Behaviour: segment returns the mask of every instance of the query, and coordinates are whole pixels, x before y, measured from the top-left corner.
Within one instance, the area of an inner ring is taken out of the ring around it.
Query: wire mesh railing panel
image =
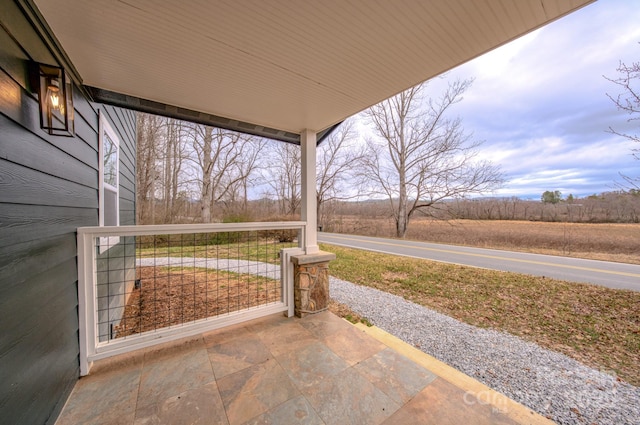
[[[167,329],[180,327],[277,303],[285,303],[281,277],[280,250],[297,246],[300,228],[287,229],[243,230],[181,233],[131,234],[93,238],[94,246],[96,340],[101,345]]]

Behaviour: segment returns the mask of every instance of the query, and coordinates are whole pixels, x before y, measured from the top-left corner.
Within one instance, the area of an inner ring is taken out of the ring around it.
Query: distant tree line
[[[427,214],[423,212],[416,217],[428,217],[440,220],[462,219],[475,220],[516,220],[558,222],[604,223],[640,223],[640,191],[636,190],[607,192],[582,198],[572,196],[555,203],[546,203],[541,200],[526,200],[515,197],[501,197],[466,199],[461,199],[441,202]],[[386,201],[380,200],[371,200],[356,202],[344,202],[332,207],[334,223],[344,216],[358,216],[370,218],[391,218],[391,212],[386,206]],[[330,223],[326,230],[331,231]]]
[[[137,211],[139,224],[244,221],[297,218],[300,210],[300,191],[301,167],[299,146],[267,140],[222,129],[203,126],[145,114],[138,114],[137,186]],[[539,201],[525,200],[514,197],[439,199],[429,194],[428,202],[417,202],[407,195],[404,202],[412,208],[411,216],[441,219],[563,221],[568,222],[605,222],[640,223],[640,190],[633,189],[610,192],[579,198],[569,194],[565,199],[558,190],[544,192]],[[339,217],[347,215],[360,215],[364,217],[398,217],[398,201],[389,190],[391,200],[353,201],[372,192],[362,190],[362,165],[371,161],[371,145],[361,149],[354,144],[357,138],[353,121],[347,121],[320,145],[317,156],[317,194],[319,224],[328,232]],[[262,187],[257,197],[255,187]]]

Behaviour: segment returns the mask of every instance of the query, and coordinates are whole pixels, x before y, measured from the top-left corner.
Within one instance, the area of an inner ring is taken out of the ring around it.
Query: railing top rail
[[[174,234],[197,233],[238,231],[270,230],[285,229],[304,229],[307,223],[302,221],[287,221],[285,222],[262,222],[228,223],[188,224],[143,225],[111,226],[99,226],[81,227],[77,228],[78,235],[85,235],[90,234],[100,236],[112,235],[127,236],[132,236],[162,234]]]

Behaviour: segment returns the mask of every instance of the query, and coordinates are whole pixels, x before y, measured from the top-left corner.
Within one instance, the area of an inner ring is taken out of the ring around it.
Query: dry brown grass
[[[516,221],[496,220],[433,220],[421,218],[410,221],[407,239],[440,243],[528,252],[640,264],[640,224],[621,224],[607,223],[599,224]],[[394,223],[389,219],[369,219],[350,216],[342,218],[337,229],[341,232],[370,236],[391,237],[395,236]]]
[[[140,289],[135,289],[129,297],[124,316],[116,330],[118,338],[135,334],[203,319],[281,300],[280,281],[252,275],[232,273],[215,270],[171,268],[165,267],[139,267],[138,272],[141,279]]]
[[[369,286],[397,295],[472,325],[504,331],[535,342],[542,346],[565,354],[593,367],[615,372],[623,379],[635,385],[640,385],[640,292],[616,290],[594,285],[580,284],[533,276],[474,268],[333,246],[323,245],[322,250],[336,253],[337,259],[331,263],[330,272],[333,276],[358,284]]]

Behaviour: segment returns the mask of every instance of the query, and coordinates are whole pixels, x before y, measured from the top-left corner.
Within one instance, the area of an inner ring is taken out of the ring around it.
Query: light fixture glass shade
[[[32,84],[37,87],[40,113],[40,127],[51,135],[68,136],[72,137],[74,132],[73,113],[72,87],[71,83],[67,81],[64,69],[59,67],[37,63],[32,63]]]

